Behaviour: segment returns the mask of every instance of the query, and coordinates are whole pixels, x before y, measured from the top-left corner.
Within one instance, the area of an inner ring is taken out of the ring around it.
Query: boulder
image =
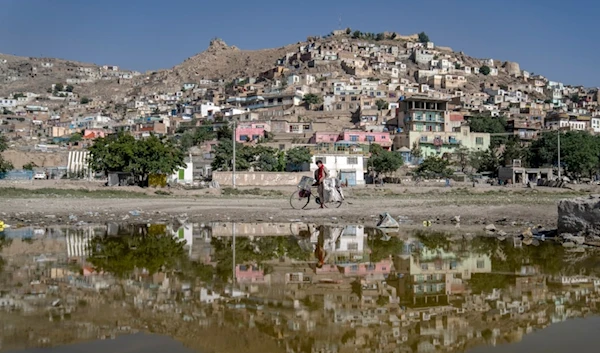
[[[577,235],[596,236],[600,236],[600,195],[591,195],[588,197],[583,197],[572,199],[565,199],[558,202],[558,230],[559,234],[566,233]]]

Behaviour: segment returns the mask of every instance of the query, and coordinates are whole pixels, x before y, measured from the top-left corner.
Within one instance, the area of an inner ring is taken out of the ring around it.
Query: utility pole
[[[236,280],[236,223],[232,221],[232,251],[233,255],[232,264],[232,286],[231,293],[233,297],[233,291],[235,286]]]
[[[233,121],[232,136],[233,156],[232,163],[232,186],[235,190],[236,186],[236,135],[236,129],[235,118],[232,117]]]
[[[559,182],[561,179],[561,158],[560,141],[560,128],[559,126],[558,135],[558,147],[558,176]]]

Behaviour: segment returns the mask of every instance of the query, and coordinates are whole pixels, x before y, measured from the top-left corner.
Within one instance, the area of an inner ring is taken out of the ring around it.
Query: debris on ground
[[[572,199],[567,199],[561,200],[558,204],[558,233],[581,234],[593,236],[600,235],[600,195],[589,195],[591,196]]]
[[[379,215],[379,222],[377,223],[377,227],[380,228],[399,228],[399,223],[388,213],[386,212]]]

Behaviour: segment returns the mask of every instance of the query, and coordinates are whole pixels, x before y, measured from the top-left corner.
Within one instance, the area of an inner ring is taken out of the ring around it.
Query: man
[[[314,177],[316,179],[316,183],[319,197],[321,203],[320,208],[325,208],[324,203],[325,205],[324,190],[324,182],[329,176],[329,172],[321,160],[316,160],[316,164],[318,168],[315,172]]]

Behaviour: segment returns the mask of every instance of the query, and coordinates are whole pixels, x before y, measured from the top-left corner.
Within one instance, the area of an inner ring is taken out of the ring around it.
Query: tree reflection
[[[87,260],[99,271],[103,271],[111,273],[120,278],[124,278],[130,274],[136,269],[145,269],[151,274],[166,269],[172,269],[178,261],[182,259],[185,255],[183,247],[184,243],[178,241],[174,238],[162,232],[153,231],[149,232],[148,231],[131,235],[115,236],[99,236],[92,239],[90,245],[91,256]]]
[[[387,234],[378,229],[367,229],[368,237],[368,245],[371,251],[370,256],[370,261],[375,263],[388,258],[391,256],[400,255],[404,248],[404,244],[397,234]]]
[[[1,253],[4,247],[10,245],[12,241],[13,240],[5,236],[4,232],[0,232],[0,253]],[[6,265],[6,261],[0,255],[0,273],[1,275],[4,271]]]

